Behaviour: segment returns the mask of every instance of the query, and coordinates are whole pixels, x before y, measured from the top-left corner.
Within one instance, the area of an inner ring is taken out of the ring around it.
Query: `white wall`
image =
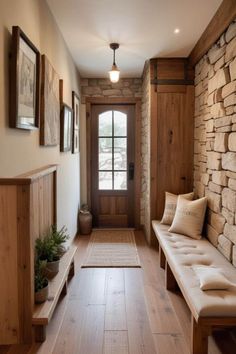
[[[12,25],[18,25],[32,41],[42,54],[46,54],[49,60],[61,78],[64,82],[64,102],[71,106],[71,95],[73,90],[79,93],[79,75],[68,51],[66,45],[45,1],[43,0],[0,0],[0,177],[12,177],[17,175],[48,164],[59,164],[58,171],[58,193],[57,197],[58,221],[58,226],[66,225],[72,237],[75,235],[77,228],[77,216],[80,197],[80,171],[79,154],[74,155],[70,152],[66,153],[60,153],[59,146],[55,147],[43,147],[39,146],[39,131],[22,131],[18,129],[10,129],[8,126],[8,57],[10,48],[11,32]]]

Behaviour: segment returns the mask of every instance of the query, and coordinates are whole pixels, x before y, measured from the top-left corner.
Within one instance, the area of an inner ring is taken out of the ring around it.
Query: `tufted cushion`
[[[208,317],[236,316],[236,288],[231,288],[228,290],[221,290],[201,291],[199,279],[193,269],[193,266],[199,265],[203,265],[211,267],[217,267],[223,269],[225,275],[230,282],[236,283],[236,269],[226,259],[209,241],[204,238],[197,240],[178,234],[168,232],[168,226],[161,224],[157,221],[152,221],[153,228],[162,249],[188,305],[191,310],[194,317],[197,321],[199,316]]]
[[[200,239],[202,231],[205,215],[207,203],[207,198],[205,197],[192,201],[187,200],[187,199],[180,195],[178,198],[176,210],[173,222],[169,230],[171,232],[173,232],[186,235],[196,239]]]
[[[171,225],[175,215],[176,207],[177,203],[178,195],[173,194],[168,192],[165,192],[165,207],[163,215],[161,222],[162,223],[167,225]],[[191,193],[183,194],[181,196],[189,200],[193,200],[194,194],[192,191]]]

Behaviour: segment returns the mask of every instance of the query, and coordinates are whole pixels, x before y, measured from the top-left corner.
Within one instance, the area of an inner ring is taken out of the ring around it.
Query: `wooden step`
[[[35,326],[36,341],[41,341],[45,340],[46,330],[45,332],[45,327],[49,322],[53,314],[54,310],[56,306],[61,293],[66,293],[68,276],[74,274],[74,257],[77,247],[72,245],[69,250],[64,254],[60,261],[59,272],[53,279],[49,281],[49,296],[47,301],[41,304],[35,304],[34,309],[32,321],[33,326]]]

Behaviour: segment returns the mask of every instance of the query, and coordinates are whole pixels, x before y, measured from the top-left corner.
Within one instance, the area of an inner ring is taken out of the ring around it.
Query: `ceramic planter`
[[[60,260],[56,260],[58,261],[48,262],[47,263],[45,270],[45,276],[49,279],[53,278],[59,271],[59,264]]]
[[[49,290],[48,284],[47,286],[43,288],[36,292],[35,293],[35,303],[41,303],[45,302],[48,298],[48,294]]]

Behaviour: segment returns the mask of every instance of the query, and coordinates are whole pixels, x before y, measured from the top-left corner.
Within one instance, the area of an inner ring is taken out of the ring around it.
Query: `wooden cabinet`
[[[151,196],[151,219],[160,219],[163,213],[165,190],[177,194],[191,191],[193,187],[193,136],[194,96],[193,73],[189,68],[187,59],[183,58],[152,59],[150,64],[151,86],[151,188],[150,194]]]
[[[35,239],[44,233],[50,225],[56,224],[56,166],[48,166],[15,178],[0,178],[0,185],[0,282],[1,286],[0,303],[0,344],[30,343],[33,339],[32,322],[34,303],[34,243]]]

